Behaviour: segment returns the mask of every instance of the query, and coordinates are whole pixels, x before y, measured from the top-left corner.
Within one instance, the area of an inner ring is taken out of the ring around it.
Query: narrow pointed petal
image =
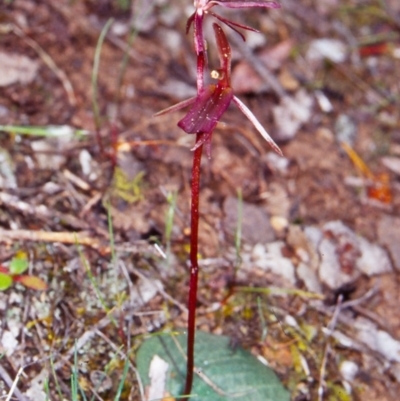
[[[235,96],[234,95],[233,100],[233,101],[247,118],[251,121],[254,126],[263,137],[268,143],[278,154],[282,156],[283,155],[281,150],[275,142],[266,131],[258,120],[248,107],[239,99]]]
[[[194,39],[195,49],[197,56],[197,93],[200,94],[204,89],[204,75],[205,67],[207,64],[207,55],[203,33],[203,19],[204,15],[203,12],[197,11],[194,16]]]
[[[154,114],[153,116],[156,117],[172,112],[174,112],[191,105],[196,101],[196,97],[192,97],[192,98],[182,101],[178,103],[160,111]]]
[[[218,52],[220,65],[221,65],[221,69],[225,75],[222,81],[224,86],[228,87],[231,83],[231,59],[232,57],[231,52],[231,48],[223,30],[219,25],[214,23],[213,26],[217,43]]]
[[[255,7],[276,8],[280,8],[281,6],[280,4],[274,1],[258,0],[222,0],[216,1],[218,0],[214,0],[209,2],[209,4],[213,4],[218,5],[229,8],[248,8]]]
[[[205,53],[206,51],[204,39],[203,28],[203,24],[204,14],[202,13],[196,12],[194,18],[194,42],[196,54],[198,55],[201,53]]]
[[[208,11],[209,14],[213,16],[217,19],[225,24],[233,30],[240,35],[244,42],[246,40],[245,36],[236,28],[239,28],[258,33],[260,33],[260,31],[256,29],[246,25],[240,24],[230,20],[226,19],[211,11]]]
[[[195,17],[195,13],[194,13],[188,18],[186,26],[186,34],[188,34],[190,30],[192,24],[193,24]]]
[[[201,146],[205,144],[206,144],[206,146],[211,143],[211,139],[212,133],[213,132],[201,134],[200,133],[201,137],[196,141],[195,145],[191,148],[191,151],[194,151]]]
[[[220,61],[220,65],[225,74],[224,81],[226,86],[230,86],[231,64],[231,49],[229,43],[223,30],[218,24],[214,23],[213,27],[215,34]]]
[[[233,97],[233,92],[231,87],[223,87],[219,85],[210,85],[197,97],[195,102],[185,117],[178,122],[178,126],[186,132],[190,134],[209,133],[213,131],[219,120],[228,107]]]

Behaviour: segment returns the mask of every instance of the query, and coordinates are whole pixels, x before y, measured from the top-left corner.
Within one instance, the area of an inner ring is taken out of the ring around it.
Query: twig
[[[99,240],[82,233],[60,232],[35,231],[33,230],[10,230],[0,229],[0,242],[21,240],[22,241],[47,242],[57,242],[69,244],[76,244],[89,246],[106,254],[110,252],[109,248]]]
[[[90,211],[93,206],[99,202],[103,195],[101,192],[99,192],[97,193],[89,199],[82,209],[79,215],[82,218]]]
[[[87,232],[54,232],[31,230],[26,230],[22,229],[18,230],[8,230],[0,228],[0,242],[25,241],[59,243],[89,246],[95,249],[103,255],[110,254],[111,250],[109,244],[109,240],[106,236],[103,240],[96,238],[90,237]],[[116,244],[115,249],[119,252],[127,252],[136,254],[152,252],[155,256],[159,254],[154,250],[154,246],[145,241],[137,241],[137,243],[126,243]],[[162,289],[158,289],[163,296],[184,311],[187,311],[185,307],[177,302],[172,297],[165,293]],[[148,280],[150,279],[147,278],[135,269],[135,274]],[[14,254],[10,253],[10,255],[2,259],[7,259]]]
[[[11,399],[11,396],[14,394],[17,398],[20,401],[28,401],[27,397],[24,396],[16,386],[20,376],[22,374],[23,368],[21,367],[18,372],[16,377],[13,381],[9,375],[2,366],[0,363],[0,376],[10,389],[9,393],[8,393],[6,401]]]
[[[73,173],[69,170],[68,169],[64,169],[62,173],[63,173],[64,177],[82,190],[85,191],[89,191],[91,188],[88,183],[83,180],[78,176]]]

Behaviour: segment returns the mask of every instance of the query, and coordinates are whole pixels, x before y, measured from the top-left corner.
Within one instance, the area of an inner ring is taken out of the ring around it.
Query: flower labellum
[[[217,84],[208,86],[196,99],[196,100],[192,107],[183,119],[178,122],[178,126],[187,133],[191,134],[208,133],[212,132],[225,111],[229,107],[230,103],[233,98],[233,92],[232,88]]]
[[[176,111],[188,106],[192,106],[187,114],[178,122],[178,126],[188,134],[203,134],[196,143],[194,149],[206,143],[208,156],[210,156],[210,144],[212,132],[232,101],[233,101],[244,115],[248,118],[263,137],[278,154],[282,154],[280,149],[266,131],[261,124],[247,106],[239,99],[234,94],[231,85],[231,49],[225,34],[219,24],[214,23],[213,26],[215,33],[220,63],[220,69],[216,70],[215,74],[219,79],[217,84],[210,85],[202,89],[196,97],[186,100],[168,108],[155,115],[161,115],[169,112]]]

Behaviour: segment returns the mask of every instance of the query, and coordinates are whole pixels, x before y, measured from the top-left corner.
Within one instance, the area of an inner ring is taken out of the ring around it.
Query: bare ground
[[[317,400],[320,386],[326,387],[323,400],[397,400],[400,389],[399,249],[400,233],[399,25],[400,9],[395,1],[283,1],[281,10],[227,14],[231,19],[259,27],[265,40],[255,46],[251,35],[247,42],[271,80],[268,85],[252,68],[240,73],[241,61],[249,57],[235,47],[233,78],[240,98],[250,107],[281,147],[285,158],[277,160],[246,119],[233,108],[228,110],[213,136],[211,159],[203,159],[200,236],[201,272],[198,314],[198,329],[231,336],[233,341],[265,357],[297,400]],[[106,370],[113,383],[98,396],[113,399],[124,364],[118,347],[133,360],[145,333],[185,326],[189,235],[190,179],[192,137],[181,132],[176,125],[184,111],[156,118],[152,114],[195,93],[194,60],[190,35],[184,36],[187,3],[183,1],[159,2],[139,17],[142,26],[129,47],[128,27],[146,7],[138,1],[134,13],[111,1],[48,1],[16,0],[0,4],[0,53],[27,56],[25,76],[36,62],[32,80],[21,79],[0,86],[0,123],[4,126],[64,126],[86,130],[84,136],[67,135],[50,139],[1,131],[0,262],[6,266],[19,249],[29,255],[30,273],[47,281],[49,289],[44,294],[16,285],[0,294],[2,352],[0,378],[6,395],[21,366],[25,373],[19,378],[17,398],[43,399],[42,383],[48,376],[52,398],[70,398],[70,380],[74,341],[78,339],[81,383],[89,395],[96,386],[93,372]],[[111,15],[116,20],[101,49],[97,94],[100,119],[94,118],[92,77],[95,48],[102,28]],[[238,260],[234,244],[238,217],[237,190],[243,195],[243,237]],[[359,272],[357,261],[367,252],[357,241],[361,238],[385,253],[364,255],[372,270]],[[137,377],[130,369],[121,399],[139,399]],[[323,249],[306,235],[308,228],[317,229],[333,255],[330,261]],[[322,264],[337,265],[333,285],[320,269]],[[286,288],[284,294],[247,292],[244,288]],[[175,203],[171,236],[166,235],[166,219],[174,196]],[[326,39],[323,58],[310,50],[321,37]],[[350,230],[344,234],[326,226],[331,221],[340,221]],[[337,320],[331,322],[338,296],[344,300]],[[115,254],[113,258],[107,214],[112,217]],[[346,376],[346,361],[358,368],[355,377]],[[336,331],[330,338],[325,328],[334,322]],[[127,57],[126,71],[120,84],[123,56]],[[281,275],[282,259],[292,275]],[[170,252],[165,260],[157,247]],[[293,132],[286,127],[289,121],[296,125]],[[312,267],[304,277],[303,264]],[[327,355],[326,374],[321,375]],[[286,99],[296,100],[294,109]],[[280,104],[287,115],[275,109]],[[261,336],[266,323],[267,336]]]

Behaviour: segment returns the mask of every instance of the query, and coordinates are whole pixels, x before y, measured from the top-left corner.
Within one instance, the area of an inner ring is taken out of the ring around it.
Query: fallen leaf
[[[29,288],[40,291],[47,290],[47,284],[41,279],[37,277],[28,275],[22,275],[18,276],[13,276],[15,282],[18,282]]]

